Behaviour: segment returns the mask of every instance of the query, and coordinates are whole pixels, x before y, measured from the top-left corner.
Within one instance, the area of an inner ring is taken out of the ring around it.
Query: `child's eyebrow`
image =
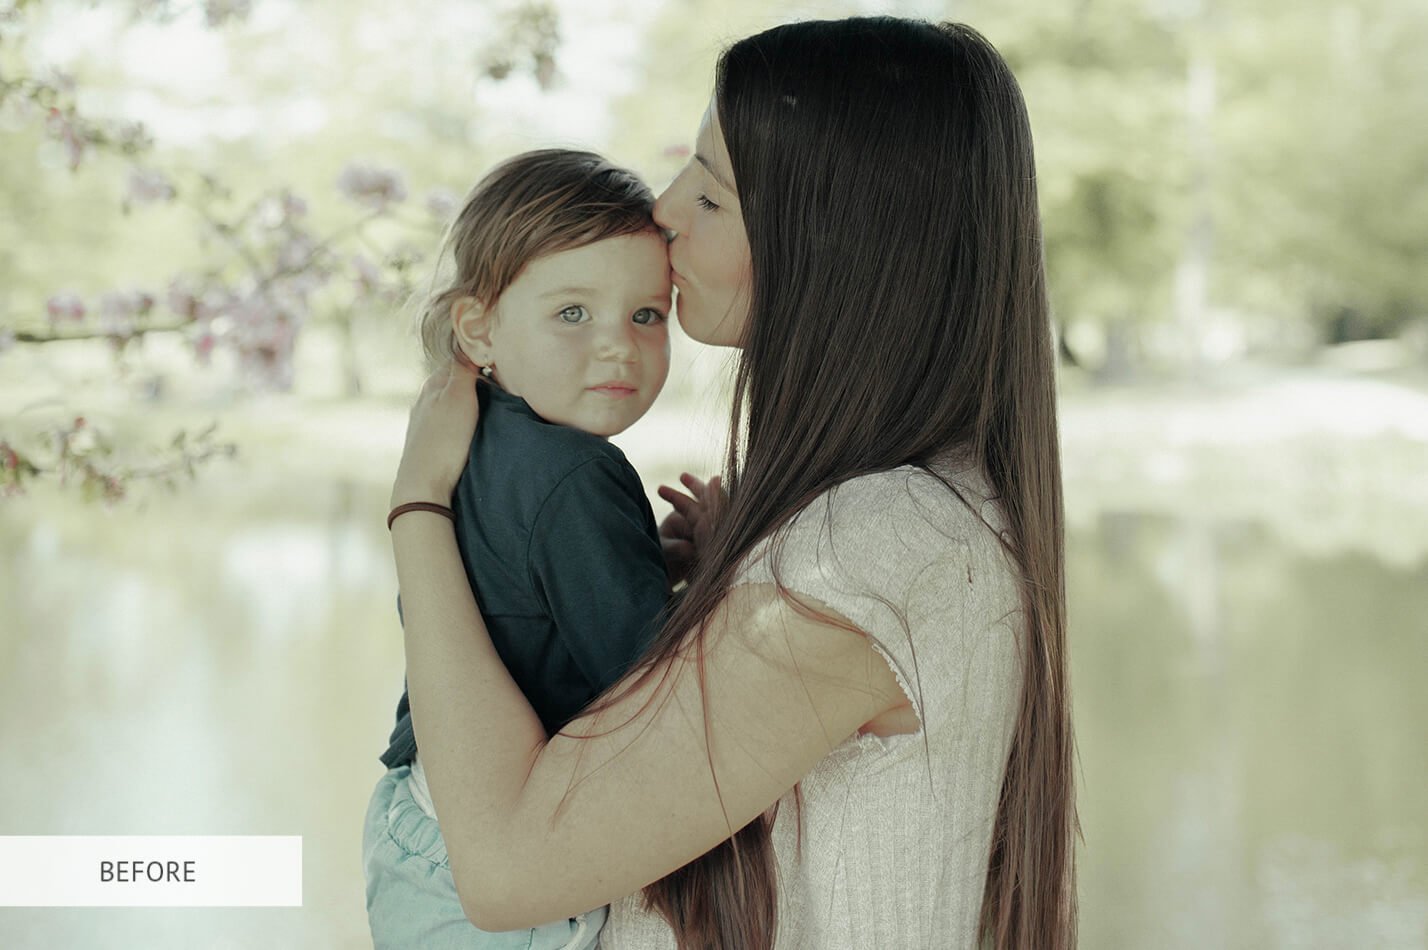
[[[584,286],[566,286],[548,291],[539,295],[542,298],[566,296],[567,295],[593,295],[598,292],[596,288]]]

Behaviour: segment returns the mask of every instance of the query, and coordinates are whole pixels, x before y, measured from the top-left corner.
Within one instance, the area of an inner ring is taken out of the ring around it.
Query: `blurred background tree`
[[[1428,832],[1422,819],[1421,737],[1428,719],[1420,657],[1428,578],[1428,122],[1428,5],[1418,0],[1083,0],[1019,4],[988,0],[408,0],[0,0],[0,496],[34,487],[0,506],[0,737],[40,780],[18,783],[5,812],[17,834],[147,830],[305,834],[304,908],[280,915],[217,911],[163,917],[122,913],[5,909],[0,924],[9,946],[210,946],[367,947],[358,829],[402,673],[385,507],[421,362],[405,303],[427,287],[444,221],[487,167],[518,150],[553,145],[593,148],[642,173],[658,191],[685,162],[725,43],[788,19],[886,13],[971,22],[1008,56],[1024,89],[1035,135],[1050,287],[1064,355],[1059,381],[1074,698],[1081,761],[1083,943],[1092,947],[1428,947]],[[671,380],[648,416],[616,439],[649,488],[718,463],[728,351],[688,345],[675,327]],[[196,472],[198,483],[153,505],[148,492]],[[95,512],[82,498],[126,502]]]
[[[1423,344],[1428,303],[1428,122],[1428,7],[1410,0],[1266,0],[1249,8],[1210,0],[1083,0],[1016,6],[981,0],[805,3],[777,10],[751,0],[648,0],[634,5],[419,1],[397,8],[369,2],[261,0],[8,0],[0,3],[0,199],[0,351],[80,338],[106,339],[129,394],[155,401],[180,378],[143,339],[158,331],[177,339],[228,400],[259,390],[309,389],[347,398],[396,389],[390,355],[408,345],[400,307],[429,275],[440,229],[483,169],[512,150],[554,142],[604,149],[661,185],[684,163],[719,49],[729,40],[793,17],[883,12],[970,21],[1005,52],[1026,92],[1037,142],[1048,268],[1063,357],[1100,380],[1193,375],[1240,358],[1306,361],[1323,345],[1394,336]],[[611,93],[604,109],[570,107],[581,86],[609,75]],[[18,429],[8,407],[0,434],[20,459]],[[698,367],[682,385],[687,395],[713,378]]]

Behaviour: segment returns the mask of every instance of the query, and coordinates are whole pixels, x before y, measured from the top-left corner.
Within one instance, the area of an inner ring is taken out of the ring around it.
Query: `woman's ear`
[[[453,302],[451,309],[452,326],[457,346],[471,362],[479,366],[488,366],[495,362],[490,335],[494,314],[492,310],[486,307],[475,297],[465,295]]]

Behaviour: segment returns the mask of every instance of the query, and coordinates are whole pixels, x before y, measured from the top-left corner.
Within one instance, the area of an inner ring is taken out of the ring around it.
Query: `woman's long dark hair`
[[[702,633],[748,551],[821,493],[850,478],[910,464],[926,467],[954,445],[971,450],[983,466],[1008,518],[1002,541],[1020,571],[1023,591],[1022,695],[995,823],[981,917],[981,938],[996,948],[1067,950],[1075,945],[1073,754],[1066,655],[1062,501],[1053,360],[1031,137],[1022,95],[1006,64],[986,40],[971,28],[885,17],[785,25],[737,42],[719,60],[715,101],[732,164],[751,251],[753,292],[737,375],[725,484],[731,497],[684,598],[640,664],[647,676]],[[703,856],[645,889],[648,904],[669,919],[683,950],[772,950],[777,924],[772,819],[766,814]]]

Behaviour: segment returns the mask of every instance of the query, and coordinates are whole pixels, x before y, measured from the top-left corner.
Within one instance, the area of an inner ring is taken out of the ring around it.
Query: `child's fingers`
[[[699,502],[694,498],[688,496],[671,487],[662,485],[656,490],[660,497],[671,504],[677,512],[686,517],[692,517],[699,507]]]
[[[670,512],[661,523],[659,527],[659,535],[664,538],[677,539],[687,539],[691,537],[691,531],[688,520],[678,512]]]
[[[689,562],[694,560],[696,556],[696,547],[690,542],[685,540],[664,538],[661,542],[663,552],[667,560],[673,560]]]
[[[696,498],[702,497],[705,490],[705,483],[700,479],[691,473],[686,472],[681,474],[680,479],[683,484],[688,488]]]

